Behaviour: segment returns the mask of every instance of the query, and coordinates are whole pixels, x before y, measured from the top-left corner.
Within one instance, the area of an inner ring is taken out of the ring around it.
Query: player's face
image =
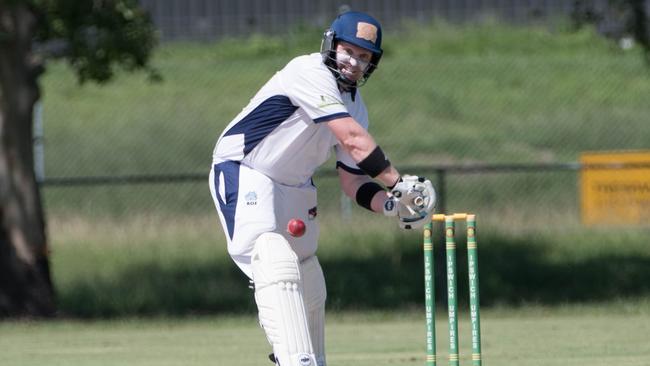
[[[360,79],[364,74],[372,58],[372,52],[365,49],[346,42],[341,41],[336,48],[336,56],[338,68],[343,76],[349,80],[356,81]]]

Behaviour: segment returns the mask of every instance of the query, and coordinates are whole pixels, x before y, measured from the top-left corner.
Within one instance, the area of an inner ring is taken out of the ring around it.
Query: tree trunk
[[[42,72],[42,66],[32,52],[32,43],[36,27],[36,17],[32,9],[23,2],[10,2],[0,1],[0,317],[53,316],[55,312],[54,292],[50,276],[47,242],[45,232],[45,223],[39,191],[33,168],[32,125],[33,106],[39,97],[38,77]]]

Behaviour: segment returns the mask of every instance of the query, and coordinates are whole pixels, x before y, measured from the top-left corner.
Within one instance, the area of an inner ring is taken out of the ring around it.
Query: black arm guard
[[[365,173],[371,177],[374,178],[391,165],[390,161],[388,160],[383,152],[378,145],[369,155],[356,165]]]
[[[360,186],[356,193],[356,200],[357,204],[371,211],[372,211],[371,202],[376,193],[380,191],[384,191],[384,189],[378,184],[374,182],[367,182]]]

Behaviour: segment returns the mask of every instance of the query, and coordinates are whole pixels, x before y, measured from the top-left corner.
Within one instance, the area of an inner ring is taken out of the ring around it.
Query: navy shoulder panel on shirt
[[[278,126],[296,111],[298,107],[292,104],[289,98],[283,95],[276,95],[267,99],[261,103],[247,115],[228,130],[224,135],[225,136],[240,134],[244,134],[244,155],[248,154],[252,150]]]

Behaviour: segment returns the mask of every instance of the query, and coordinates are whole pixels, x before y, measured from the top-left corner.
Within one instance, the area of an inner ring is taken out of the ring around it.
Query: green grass
[[[79,86],[64,64],[52,62],[43,80],[46,177],[99,175],[205,173],[205,182],[87,187],[44,187],[44,196],[52,254],[52,268],[62,314],[83,317],[114,317],[124,315],[186,315],[253,309],[245,279],[230,262],[207,185],[207,174],[216,137],[268,78],[294,56],[317,50],[321,31],[304,29],[287,37],[264,37],[208,43],[177,43],[163,45],[152,58],[166,81],[158,84],[147,83],[145,75],[118,73],[114,84]],[[461,27],[439,23],[429,26],[406,25],[399,33],[386,34],[384,60],[362,91],[370,113],[371,131],[397,167],[409,165],[575,161],[582,150],[648,149],[650,74],[637,49],[622,51],[587,27],[575,33],[561,28],[512,27],[491,23]],[[599,302],[619,298],[643,299],[650,296],[647,227],[584,227],[580,222],[578,179],[576,172],[448,175],[445,196],[448,211],[478,213],[484,305],[558,304],[581,301]],[[322,234],[319,256],[326,272],[332,309],[385,309],[422,303],[420,233],[401,233],[394,222],[342,204],[337,180],[326,175],[334,170],[332,160],[316,176]],[[374,294],[372,284],[382,284]]]
[[[362,91],[370,113],[371,131],[398,168],[407,165],[433,166],[442,164],[576,161],[583,150],[647,149],[650,82],[650,74],[636,49],[623,52],[588,28],[576,32],[530,27],[513,27],[489,23],[461,28],[439,22],[430,26],[406,26],[399,33],[387,34],[385,42],[386,53],[379,68]],[[80,87],[63,63],[51,63],[43,80],[46,177],[97,175],[203,173],[207,176],[213,146],[223,127],[235,116],[264,82],[293,56],[318,50],[319,31],[302,29],[287,38],[255,36],[247,40],[227,40],[216,43],[175,43],[163,45],[152,58],[166,80],[159,84],[148,84],[145,75],[119,73],[115,82],[102,86],[88,84]],[[449,211],[476,211],[483,217],[509,215],[515,209],[542,226],[549,210],[577,222],[578,206],[577,176],[573,173],[546,173],[542,175],[500,174],[449,177],[446,199]],[[117,217],[151,213],[212,214],[212,207],[204,180],[193,184],[47,188],[44,194],[48,215],[108,216]],[[322,212],[340,212],[337,180],[317,177]],[[318,173],[332,174],[334,165],[331,160]],[[425,175],[431,172],[409,171],[405,173]]]
[[[386,51],[379,68],[362,91],[370,113],[371,131],[398,165],[474,162],[513,162],[574,161],[582,150],[647,148],[649,105],[645,97],[650,93],[650,75],[637,49],[623,52],[588,28],[575,32],[531,27],[521,28],[492,24],[458,27],[437,23],[431,26],[407,26],[398,34],[388,34],[384,43]],[[43,80],[45,129],[46,173],[50,176],[203,172],[210,162],[211,151],[220,132],[270,76],[294,56],[318,50],[320,31],[302,30],[288,38],[255,36],[247,40],[230,40],[214,43],[179,43],[163,45],[154,55],[153,64],[160,69],[165,81],[158,84],[147,83],[145,75],[119,73],[115,82],[104,86],[86,85],[80,87],[64,65],[52,62]]]
[[[3,364],[18,366],[44,365],[69,366],[129,365],[133,366],[198,365],[226,365],[239,366],[267,364],[268,344],[253,316],[243,315],[235,317],[204,317],[179,320],[164,319],[107,321],[4,322],[0,324],[0,343]],[[606,307],[568,306],[556,308],[534,307],[515,309],[491,309],[482,312],[482,345],[484,364],[506,366],[513,365],[613,365],[642,366],[650,363],[650,343],[646,342],[650,329],[649,303],[610,302]],[[406,312],[341,313],[328,315],[326,326],[326,343],[328,362],[333,365],[421,365],[424,361],[424,325],[422,312],[413,310]],[[437,343],[439,364],[447,364],[446,316],[440,312],[437,316]],[[467,314],[461,313],[462,319],[460,323],[461,363],[468,364],[469,347]]]
[[[185,217],[152,215],[94,221],[87,218],[57,218],[49,221],[53,240],[51,261],[61,315],[83,318],[133,316],[186,316],[196,314],[235,313],[251,311],[255,308],[247,280],[228,257],[224,238],[214,213]],[[489,307],[540,304],[555,306],[566,303],[605,302],[620,298],[638,301],[650,297],[650,258],[647,248],[647,229],[618,230],[605,228],[588,230],[578,227],[558,225],[553,232],[536,225],[525,226],[526,219],[514,214],[509,220],[514,226],[494,226],[489,217],[479,223],[479,267],[482,305]],[[328,289],[328,305],[332,310],[408,308],[423,303],[422,237],[420,232],[404,232],[390,219],[356,211],[351,218],[322,217],[321,222],[321,237],[318,255],[324,270]],[[436,227],[437,300],[444,301],[444,261],[442,249],[442,227]],[[461,249],[458,254],[459,293],[464,304],[467,295],[465,241],[460,226],[458,238]]]

